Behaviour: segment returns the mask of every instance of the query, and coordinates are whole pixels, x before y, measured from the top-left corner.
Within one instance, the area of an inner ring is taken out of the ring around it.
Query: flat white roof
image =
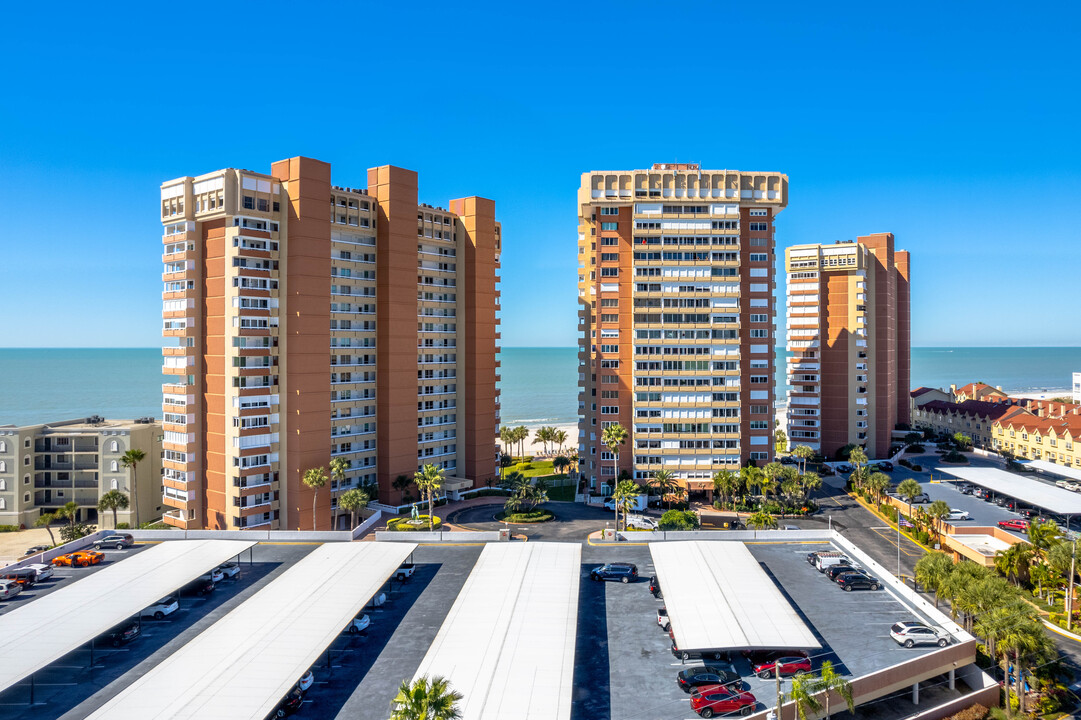
[[[1081,468],[1073,467],[1069,467],[1048,461],[1040,460],[1035,460],[1023,461],[1022,459],[1021,464],[1026,465],[1041,472],[1048,473],[1071,479],[1077,481],[1081,481]]]
[[[51,593],[34,599],[0,617],[0,690],[5,689],[88,642],[221,563],[252,547],[256,542],[230,540],[176,540],[161,543],[125,558]]]
[[[417,546],[413,543],[364,543],[325,543],[278,576],[265,587],[98,709],[90,718],[116,720],[149,720],[184,718],[207,720],[263,720]]]
[[[744,544],[737,541],[687,541],[683,542],[653,542],[649,545],[677,647],[681,650],[777,649],[815,649],[821,647],[814,635]]]
[[[940,468],[943,472],[988,489],[996,493],[1009,496],[1031,505],[1056,513],[1068,515],[1081,514],[1081,494],[1060,488],[1042,481],[994,468],[958,467],[960,468]]]
[[[1011,545],[1003,541],[990,535],[982,534],[956,534],[950,536],[954,541],[958,542],[983,555],[992,557],[999,551],[1006,551]]]
[[[527,720],[568,720],[571,713],[579,586],[581,570],[581,544],[531,542],[487,544],[413,678],[445,676],[453,689],[464,694],[460,706],[462,720],[496,720],[511,717]]]

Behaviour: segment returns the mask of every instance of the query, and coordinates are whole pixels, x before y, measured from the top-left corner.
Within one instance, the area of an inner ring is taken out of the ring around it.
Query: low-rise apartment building
[[[953,397],[953,401],[958,403],[970,400],[976,400],[992,402],[999,402],[1009,400],[1009,396],[1003,391],[1001,387],[993,387],[981,382],[974,382],[965,385],[959,388],[954,385],[950,385],[950,392]]]
[[[950,435],[960,432],[970,437],[975,448],[992,449],[992,424],[1015,407],[1009,403],[972,400],[961,402],[948,402],[940,400],[933,400],[913,408],[912,426],[918,430],[929,430]]]
[[[132,472],[123,465],[122,458],[129,449],[141,449],[146,457],[136,465],[136,495],[139,506],[139,522],[146,522],[160,517],[163,509],[161,470],[162,425],[150,417],[133,420],[110,420],[95,416],[90,418],[26,426],[0,426],[0,525],[31,527],[42,514],[53,512],[72,501],[79,504],[78,521],[112,528],[112,512],[100,518],[97,507],[101,496],[111,490],[119,490],[132,501]],[[117,510],[117,522],[135,524],[135,507],[132,502],[127,510]]]
[[[993,442],[995,451],[1008,451],[1019,459],[1042,460],[1070,467],[1081,467],[1081,415],[1071,413],[1058,418],[1038,417],[1021,408],[1016,408],[993,423]]]

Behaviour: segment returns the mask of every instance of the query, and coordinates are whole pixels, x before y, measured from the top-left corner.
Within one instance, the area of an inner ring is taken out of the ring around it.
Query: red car
[[[766,679],[773,677],[776,673],[785,676],[800,674],[811,671],[811,662],[806,653],[794,653],[758,664],[753,667],[753,671],[759,678]]]
[[[752,713],[757,703],[755,696],[749,692],[744,692],[726,687],[722,685],[712,685],[699,688],[691,695],[690,706],[700,716],[704,718],[711,718],[718,714],[722,715],[737,712],[741,715],[747,716]]]
[[[1009,519],[1007,520],[999,521],[998,526],[1003,529],[1007,529],[1021,531],[1027,531],[1030,523],[1026,520],[1020,519]]]

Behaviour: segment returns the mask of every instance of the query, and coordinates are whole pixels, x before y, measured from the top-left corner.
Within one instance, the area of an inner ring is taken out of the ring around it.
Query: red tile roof
[[[1013,406],[1007,403],[972,400],[967,400],[961,403],[955,403],[936,400],[925,404],[920,409],[927,411],[933,411],[943,413],[954,413],[993,420],[1000,418],[1010,410]]]
[[[937,390],[937,389],[924,386],[920,387],[910,391],[910,396],[914,398],[927,392]],[[940,390],[939,390],[939,392],[945,392]]]

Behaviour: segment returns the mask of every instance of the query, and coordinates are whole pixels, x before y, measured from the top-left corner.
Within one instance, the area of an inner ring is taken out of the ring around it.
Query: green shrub
[[[660,519],[659,526],[661,530],[696,530],[699,526],[699,521],[697,516],[691,512],[673,509],[665,512]]]
[[[66,524],[60,527],[59,534],[63,543],[70,542],[91,534],[96,531],[96,527],[92,525],[88,525],[83,523],[75,523],[74,525]]]
[[[507,490],[496,488],[492,488],[490,489],[483,489],[469,495],[468,497],[486,497],[493,496],[506,497],[512,494],[512,492]]]
[[[419,520],[423,523],[420,525],[414,525],[409,523],[410,519],[405,517],[393,518],[387,521],[387,531],[429,531],[428,515],[420,515]],[[433,519],[431,530],[437,530],[441,528],[442,520],[438,516]]]
[[[924,545],[930,545],[931,538],[928,532],[919,529],[916,533],[915,539],[920,543]]]
[[[15,525],[0,525],[0,532],[15,532],[20,530],[19,526]]]
[[[925,446],[918,444],[912,444],[906,449],[906,453],[925,453]]]
[[[509,515],[504,511],[499,512],[494,518],[498,521],[512,523],[536,523],[550,521],[554,516],[552,512],[548,510],[539,508],[534,510],[510,514]]]
[[[522,471],[532,470],[534,468],[533,467],[532,463],[526,463],[522,465],[520,465],[517,469],[517,470]]]
[[[947,720],[983,720],[988,716],[989,709],[979,704],[975,704],[948,717]]]
[[[958,463],[967,463],[968,461],[966,457],[956,450],[951,450],[942,457],[943,462]]]
[[[923,470],[922,466],[919,464],[913,464],[909,467],[914,471],[919,472]]]
[[[121,522],[116,525],[116,529],[130,529],[130,523],[125,522]]]
[[[160,521],[155,521],[144,523],[140,525],[140,529],[158,530],[172,529],[172,526]]]

